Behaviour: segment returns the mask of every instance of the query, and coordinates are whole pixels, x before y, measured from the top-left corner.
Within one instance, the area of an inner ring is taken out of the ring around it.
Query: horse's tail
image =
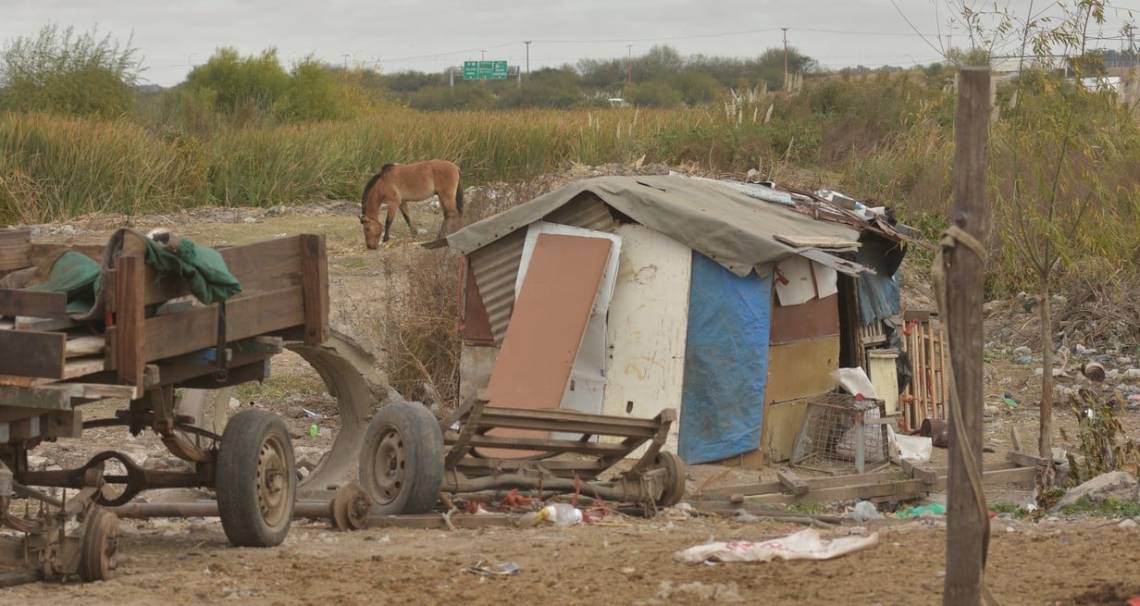
[[[464,194],[462,185],[461,178],[457,180],[456,193],[455,197],[458,214],[462,215],[464,206]]]

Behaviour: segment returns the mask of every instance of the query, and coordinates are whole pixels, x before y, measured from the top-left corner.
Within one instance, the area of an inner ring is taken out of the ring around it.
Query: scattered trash
[[[945,516],[946,512],[946,506],[937,502],[925,505],[908,507],[899,511],[895,515],[896,518],[907,519],[929,517],[936,517]]]
[[[1005,392],[1001,398],[1003,404],[1010,408],[1014,408],[1019,407],[1020,401],[1014,397],[1009,392]]]
[[[933,446],[932,439],[928,437],[900,435],[895,432],[892,426],[887,424],[888,441],[890,448],[890,459],[898,465],[902,460],[915,465],[926,463],[930,460]]]
[[[1107,376],[1104,366],[1096,362],[1090,362],[1083,365],[1081,371],[1084,376],[1090,380],[1096,382],[1103,382]]]
[[[850,394],[856,396],[861,396],[866,399],[875,399],[878,397],[873,384],[863,369],[859,367],[854,368],[840,368],[832,371],[832,378],[838,382],[842,388]]]
[[[1118,524],[1118,528],[1125,530],[1133,529],[1137,527],[1138,525],[1136,521],[1131,519],[1125,519]]]
[[[734,582],[726,584],[719,583],[707,584],[699,582],[692,582],[675,585],[670,581],[660,581],[656,598],[660,600],[683,602],[700,601],[711,601],[721,603],[738,603],[744,601],[738,591],[738,585]]]
[[[809,528],[784,537],[758,543],[743,541],[715,542],[694,546],[675,553],[674,558],[681,562],[694,564],[708,562],[767,562],[777,558],[788,560],[804,559],[811,560],[828,560],[872,547],[878,543],[878,533],[865,537],[843,537],[829,540],[821,538],[817,531]]]
[[[534,521],[535,525],[545,522],[549,522],[559,527],[567,527],[576,525],[582,523],[583,519],[582,511],[571,505],[563,503],[556,503],[543,507],[537,514]]]
[[[467,572],[481,576],[489,577],[504,576],[512,576],[516,575],[521,571],[521,567],[515,563],[511,562],[505,562],[497,564],[490,564],[483,560],[481,560],[474,565],[467,568]]]
[[[1032,355],[1032,351],[1029,347],[1025,346],[1019,346],[1012,351],[1013,356],[1016,358],[1031,356]]]
[[[309,436],[314,439],[320,435],[320,427],[316,423],[312,423],[309,428]]]
[[[879,519],[883,517],[878,511],[874,504],[868,501],[860,501],[855,506],[853,510],[848,516],[858,522],[862,523],[870,520]]]
[[[301,408],[303,412],[307,417],[315,419],[319,419],[324,416],[319,413],[305,408]]]

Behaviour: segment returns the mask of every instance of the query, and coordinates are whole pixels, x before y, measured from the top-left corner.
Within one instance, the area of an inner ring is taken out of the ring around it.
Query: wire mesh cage
[[[858,399],[845,393],[827,393],[810,399],[807,404],[806,416],[793,449],[791,464],[810,469],[829,472],[842,472],[854,468],[856,472],[863,473],[866,463],[880,463],[888,460],[889,455],[884,401],[875,399]]]

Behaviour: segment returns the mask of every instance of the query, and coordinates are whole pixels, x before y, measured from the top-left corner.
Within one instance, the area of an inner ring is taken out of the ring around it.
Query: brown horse
[[[370,249],[376,249],[380,241],[387,242],[397,210],[403,215],[413,236],[418,233],[412,222],[405,203],[425,200],[438,194],[444,218],[438,237],[447,236],[449,225],[461,218],[463,207],[463,192],[460,182],[460,172],[456,164],[445,160],[429,160],[404,165],[398,164],[387,164],[368,181],[362,196],[362,213],[360,219],[363,226],[366,246]],[[387,214],[382,231],[379,219],[379,210],[382,203],[387,203]]]

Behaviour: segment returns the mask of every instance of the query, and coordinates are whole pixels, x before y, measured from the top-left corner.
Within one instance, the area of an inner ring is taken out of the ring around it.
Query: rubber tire
[[[658,454],[656,461],[657,466],[666,469],[665,487],[660,498],[656,504],[660,507],[671,507],[682,501],[685,493],[687,476],[686,466],[677,454],[671,452],[663,451]]]
[[[88,513],[89,517],[85,524],[83,537],[80,550],[80,557],[78,573],[81,579],[85,582],[101,581],[108,579],[113,568],[113,563],[107,560],[106,547],[107,542],[117,542],[119,534],[119,521],[116,515],[110,511],[95,505]],[[117,549],[112,545],[112,560]]]
[[[280,545],[288,534],[292,520],[298,482],[294,455],[289,432],[282,418],[265,411],[248,409],[233,416],[226,426],[221,439],[217,461],[215,483],[219,514],[225,534],[232,546],[257,547],[270,547]],[[274,433],[284,445],[288,479],[287,512],[283,522],[274,527],[268,524],[259,511],[256,479],[259,453],[263,441]]]
[[[433,509],[438,500],[444,472],[444,440],[438,421],[428,409],[419,404],[400,402],[387,405],[378,410],[368,426],[360,456],[359,475],[359,484],[374,501],[373,511],[384,515],[429,513]],[[385,504],[375,476],[376,456],[382,436],[390,430],[397,432],[403,443],[405,465],[404,482],[399,493],[389,502]]]

